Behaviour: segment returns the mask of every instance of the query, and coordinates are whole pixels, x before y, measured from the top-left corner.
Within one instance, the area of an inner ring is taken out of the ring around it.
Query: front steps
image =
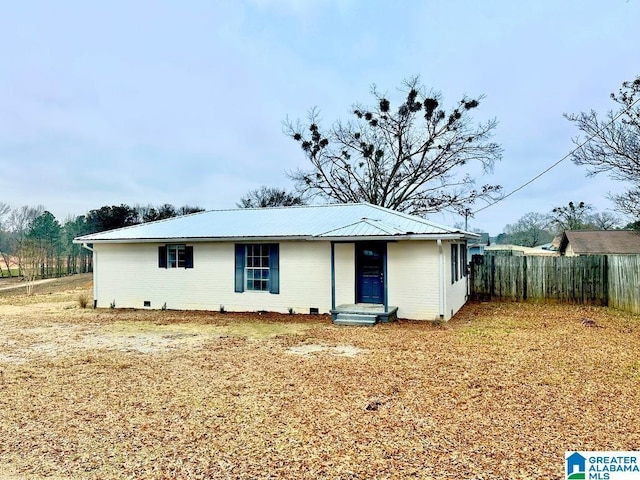
[[[388,306],[386,313],[383,305],[377,304],[354,304],[352,305],[341,305],[331,311],[332,319],[333,323],[337,325],[353,325],[372,326],[379,322],[389,322],[397,319],[397,307],[393,306]]]
[[[339,313],[335,315],[334,319],[332,314],[333,322],[336,325],[357,325],[372,326],[376,324],[378,320],[377,315],[363,314],[343,313]]]

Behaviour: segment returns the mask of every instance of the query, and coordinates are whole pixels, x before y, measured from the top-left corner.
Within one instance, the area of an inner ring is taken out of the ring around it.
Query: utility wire
[[[634,105],[640,101],[640,97],[631,104],[631,105],[620,112],[604,126],[594,133],[559,160],[537,175],[525,183],[491,203],[477,210],[470,214],[472,216],[498,203],[514,194],[532,183],[571,156],[578,150],[585,146],[590,141],[610,126],[620,117],[631,109]]]

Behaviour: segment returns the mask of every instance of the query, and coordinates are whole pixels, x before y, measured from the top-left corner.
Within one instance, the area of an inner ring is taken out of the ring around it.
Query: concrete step
[[[334,324],[339,325],[359,325],[372,326],[376,324],[377,320],[377,315],[373,314],[340,313],[339,313],[333,321]]]

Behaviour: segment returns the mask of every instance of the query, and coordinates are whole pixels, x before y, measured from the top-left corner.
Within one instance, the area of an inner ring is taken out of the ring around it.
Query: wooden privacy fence
[[[640,314],[640,255],[617,255],[608,257],[608,279],[609,285],[608,294],[608,305],[612,307],[631,312]]]
[[[601,305],[607,305],[635,313],[640,313],[640,255],[598,255],[596,256],[564,257],[510,256],[474,256],[471,263],[470,288],[471,298],[478,299],[512,300],[517,301],[542,299],[562,302]]]

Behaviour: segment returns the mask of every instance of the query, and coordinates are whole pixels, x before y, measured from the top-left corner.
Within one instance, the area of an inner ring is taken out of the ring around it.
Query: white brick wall
[[[107,308],[114,301],[117,308],[143,308],[145,300],[151,302],[151,308],[159,309],[165,304],[170,309],[218,310],[222,304],[227,311],[250,311],[265,310],[286,313],[290,307],[297,313],[308,313],[310,308],[318,308],[321,313],[328,313],[331,307],[331,282],[330,243],[319,241],[279,242],[280,294],[248,291],[237,294],[234,290],[234,244],[230,242],[193,243],[194,268],[158,268],[158,243],[118,244],[94,244],[95,256],[94,289],[98,307]],[[438,318],[440,292],[438,249],[435,241],[402,241],[388,243],[388,304],[399,307],[398,315],[403,318],[432,320]],[[353,243],[336,243],[335,248],[336,305],[355,303],[355,247]],[[448,242],[443,242],[445,274],[445,315],[447,319],[465,303],[466,283],[464,279],[451,286],[450,277],[450,247]]]
[[[405,318],[433,320],[437,318],[439,313],[439,274],[438,249],[435,241],[402,241],[395,243],[389,243],[387,247],[388,259],[388,300],[390,305],[398,306],[398,317]]]
[[[96,296],[99,307],[108,307],[113,300],[117,307],[142,308],[145,301],[151,301],[151,308],[161,308],[165,303],[168,309],[189,309],[218,310],[222,304],[227,311],[248,311],[263,310],[285,312],[291,307],[297,312],[308,313],[310,307],[319,308],[321,312],[328,312],[331,304],[330,277],[330,246],[328,242],[281,242],[280,247],[280,294],[249,291],[238,293],[234,292],[234,243],[194,243],[194,268],[158,268],[158,244],[94,244],[98,259],[96,271]]]
[[[355,274],[355,244],[351,243],[337,243],[335,246],[335,279],[336,301],[336,306],[344,304],[353,304],[355,301],[355,285],[356,281]]]
[[[462,245],[455,242],[443,242],[443,248],[445,255],[445,283],[446,287],[445,294],[445,319],[448,320],[463,306],[467,298],[467,277],[458,275],[458,280],[452,284],[451,265],[451,244]],[[458,269],[460,269],[460,264],[462,261],[462,257],[460,254],[460,248],[458,245]]]

